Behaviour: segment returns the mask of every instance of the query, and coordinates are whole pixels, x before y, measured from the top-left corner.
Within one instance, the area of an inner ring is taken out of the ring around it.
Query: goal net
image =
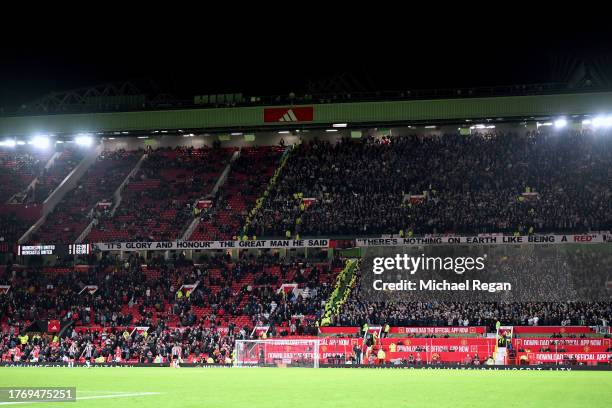
[[[320,357],[319,351],[320,343],[319,339],[299,339],[294,340],[271,339],[267,340],[236,340],[236,358],[234,364],[238,367],[254,367],[258,366],[265,367],[311,367],[318,368]]]

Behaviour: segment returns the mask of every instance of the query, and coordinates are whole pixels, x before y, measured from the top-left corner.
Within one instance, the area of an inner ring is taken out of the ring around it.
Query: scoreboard
[[[91,254],[91,244],[70,244],[68,247],[68,251],[69,255],[87,255]]]
[[[60,256],[73,255],[87,255],[91,253],[91,244],[37,244],[35,245],[19,245],[17,248],[17,255],[22,256],[37,256],[56,255]]]
[[[37,244],[35,245],[19,245],[17,249],[17,255],[30,256],[59,255],[61,245],[49,244]]]

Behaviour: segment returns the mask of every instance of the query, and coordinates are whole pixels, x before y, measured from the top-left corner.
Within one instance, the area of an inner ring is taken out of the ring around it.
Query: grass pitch
[[[612,407],[612,372],[594,371],[579,371],[563,372],[416,370],[374,369],[339,369],[259,368],[249,369],[205,368],[33,368],[0,368],[0,386],[77,386],[77,402],[18,404],[14,406],[58,407],[183,407],[216,408],[240,407],[293,408],[309,407],[324,408],[392,407],[397,408],[428,407],[522,407],[590,407]],[[13,406],[1,402],[0,406]]]

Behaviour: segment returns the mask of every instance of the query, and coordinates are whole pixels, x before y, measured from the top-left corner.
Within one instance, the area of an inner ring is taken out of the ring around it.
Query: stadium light
[[[48,137],[43,135],[37,135],[39,136],[34,136],[28,143],[36,148],[45,149],[49,147],[50,142]]]
[[[541,126],[553,126],[553,122],[543,122],[545,123],[536,122],[536,127],[539,128]]]
[[[326,132],[338,132],[338,129],[326,129]]]
[[[582,124],[585,125],[590,125],[592,123],[591,119],[586,119],[582,121]]]
[[[564,118],[560,118],[554,121],[554,126],[555,128],[560,129],[566,127],[568,123],[566,119]]]
[[[229,134],[232,136],[240,136],[244,134],[241,132],[234,132]]]
[[[85,146],[90,146],[93,144],[93,140],[91,136],[87,134],[78,134],[74,141],[77,145],[87,147]]]
[[[11,139],[7,139],[1,142],[0,141],[0,146],[8,147],[12,147],[11,148],[16,146],[16,144],[15,140]]]
[[[333,126],[331,127],[338,128],[345,128],[349,125],[346,123],[336,123],[331,125]]]
[[[288,134],[291,132],[289,131],[279,131],[278,134]]]
[[[148,139],[148,136],[139,136],[136,138],[141,139]]]
[[[27,143],[24,141],[17,141],[16,144],[19,145],[24,145]]]
[[[603,127],[612,127],[612,116],[597,116],[599,117],[595,117],[592,121],[592,126],[596,128]]]

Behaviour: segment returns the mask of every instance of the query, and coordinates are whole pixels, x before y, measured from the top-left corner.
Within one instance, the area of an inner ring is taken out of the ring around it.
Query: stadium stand
[[[262,194],[277,166],[281,155],[284,149],[279,147],[272,146],[250,147],[241,149],[240,157],[232,165],[228,178],[218,193],[212,208],[204,208],[199,215],[199,224],[191,235],[189,240],[227,240],[240,234],[240,230],[249,211],[253,206],[257,198]]]
[[[24,226],[23,222],[13,213],[7,214],[0,214],[0,242],[16,242],[19,238],[23,232]]]
[[[451,135],[392,137],[379,139],[345,140],[335,144],[323,141],[301,144],[291,156],[270,196],[249,227],[249,235],[283,237],[288,233],[304,236],[323,236],[401,234],[491,233],[495,232],[516,233],[606,230],[612,226],[612,210],[609,204],[610,190],[610,173],[609,164],[612,159],[612,140],[608,131],[604,134],[569,130],[561,132],[525,132],[517,134],[498,131],[467,136]]]
[[[67,193],[51,214],[47,216],[45,221],[38,231],[31,237],[30,242],[43,242],[70,243],[74,242],[87,226],[90,220],[95,206],[102,201],[112,202],[114,192],[127,176],[143,153],[142,151],[108,151],[101,154],[80,180],[78,185],[74,189]]]
[[[20,201],[42,203],[77,165],[82,160],[84,151],[80,149],[67,148],[60,152],[58,157],[54,159],[52,166],[48,169],[43,169],[32,189],[28,190],[25,197]]]
[[[0,202],[5,203],[14,195],[25,190],[29,185],[43,170],[45,165],[53,153],[48,150],[43,150],[29,149],[27,146],[23,149],[10,150],[0,149]]]
[[[179,239],[196,217],[197,224],[189,240],[237,240],[245,226],[247,238],[313,236],[324,237],[445,234],[578,232],[612,229],[611,183],[612,139],[608,132],[566,130],[511,133],[500,130],[466,136],[456,134],[346,139],[335,142],[307,141],[288,149],[276,146],[242,147],[238,159],[230,161],[237,148],[161,148],[144,151],[105,151],[32,236],[31,242],[73,243],[93,219],[94,226],[84,242],[169,241]],[[377,363],[376,353],[383,349],[387,355],[382,363],[443,363],[482,364],[494,357],[495,340],[485,338],[500,322],[517,328],[509,358],[517,365],[536,357],[531,353],[551,350],[547,340],[561,336],[562,353],[573,353],[586,346],[568,340],[579,338],[595,339],[586,345],[605,354],[610,348],[609,335],[596,332],[591,326],[606,326],[612,319],[612,303],[603,301],[581,302],[498,302],[373,301],[358,291],[358,282],[341,280],[345,258],[316,258],[293,254],[285,258],[274,252],[204,255],[197,253],[190,259],[180,252],[170,255],[129,253],[122,259],[108,253],[92,255],[83,266],[59,260],[53,265],[9,265],[0,267],[0,286],[9,288],[0,296],[0,353],[3,360],[28,359],[36,353],[45,361],[66,361],[74,347],[79,355],[91,343],[93,358],[138,362],[168,361],[172,345],[181,344],[185,360],[224,363],[231,356],[236,339],[277,338],[310,338],[326,332],[351,345],[337,360],[331,344],[326,357],[332,363],[356,362],[353,346],[368,351],[363,361]],[[41,202],[83,157],[76,151],[66,149],[47,172],[42,170],[44,158],[12,153],[2,156],[2,191],[13,196],[38,176],[40,185],[26,201]],[[429,328],[464,328],[458,335],[397,332],[378,340],[361,332],[362,325]],[[15,242],[27,227],[17,216],[0,214],[0,235],[8,242]],[[39,335],[22,344],[22,336],[35,321],[59,321],[64,330],[56,335]],[[148,156],[123,190],[115,213],[113,195],[144,153]],[[590,257],[609,259],[586,251],[570,264],[586,276],[590,271]],[[510,261],[508,268],[523,269],[534,261],[526,255]],[[213,187],[228,164],[227,179],[213,195]],[[525,338],[541,339],[540,344],[526,346]],[[325,320],[330,304],[338,309]],[[549,275],[558,264],[540,271]],[[563,282],[547,282],[552,288]]]
[[[95,267],[82,269],[79,273],[71,268],[45,268],[38,270],[23,268],[5,269],[0,276],[2,284],[11,285],[11,290],[0,299],[1,323],[5,333],[18,333],[37,320],[59,319],[64,324],[71,322],[76,333],[101,333],[106,330],[123,332],[125,327],[150,327],[151,332],[159,334],[185,328],[195,332],[213,334],[220,331],[231,337],[249,338],[256,326],[269,326],[268,335],[273,336],[316,334],[315,321],[319,318],[322,304],[329,295],[333,281],[341,266],[341,260],[311,263],[300,259],[286,261],[274,256],[244,256],[237,262],[223,256],[204,259],[203,263],[195,264],[184,259],[167,262],[161,257],[149,260],[147,264],[139,256],[132,256],[123,262],[113,257],[104,257]],[[292,283],[287,290],[282,287],[282,283]],[[90,294],[88,288],[96,286],[96,291]],[[132,350],[130,345],[130,353],[138,353],[142,350]],[[227,345],[230,352],[234,341]],[[8,347],[0,351],[6,354]]]
[[[192,218],[192,208],[196,199],[201,198],[210,193],[221,172],[227,164],[235,149],[207,148],[198,149],[190,148],[169,148],[150,151],[142,166],[122,194],[122,201],[114,215],[108,214],[99,216],[98,224],[87,237],[92,242],[125,241],[159,241],[178,239]]]

